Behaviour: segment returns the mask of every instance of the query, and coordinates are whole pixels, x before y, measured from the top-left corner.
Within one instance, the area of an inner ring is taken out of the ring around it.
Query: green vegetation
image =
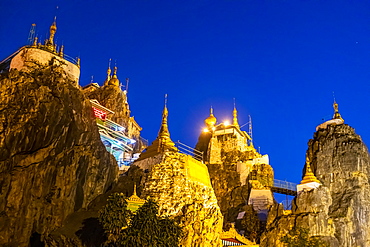
[[[108,244],[113,244],[117,242],[123,230],[123,228],[127,227],[132,216],[131,211],[127,209],[127,204],[126,197],[121,193],[115,193],[109,197],[107,203],[103,209],[99,213],[99,220],[106,234],[108,239],[106,243]]]
[[[158,217],[158,204],[150,198],[143,206],[139,208],[133,216],[131,214],[127,208],[127,203],[122,194],[116,193],[109,198],[107,204],[100,213],[99,219],[107,235],[108,239],[106,242],[106,246],[139,247],[143,246],[162,247],[171,247],[178,246],[180,238],[182,235],[182,230],[176,221],[167,217]]]
[[[280,239],[281,242],[286,244],[287,247],[326,247],[330,246],[328,244],[317,237],[311,236],[310,238],[309,233],[309,229],[298,227],[294,227],[289,231],[287,235],[286,235]]]
[[[256,212],[253,208],[252,206],[249,206],[245,208],[245,213],[243,217],[240,222],[241,227],[244,231],[244,236],[248,239],[254,242],[259,242],[259,238],[265,228],[265,224],[264,224],[260,221]]]

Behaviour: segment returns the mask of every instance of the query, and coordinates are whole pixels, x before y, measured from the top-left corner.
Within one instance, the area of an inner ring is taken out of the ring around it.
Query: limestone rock
[[[13,70],[8,74],[0,75],[0,166],[0,245],[20,246],[41,243],[48,234],[62,225],[68,215],[87,206],[90,202],[109,188],[115,180],[118,169],[114,157],[107,152],[101,141],[94,119],[89,100],[84,97],[80,89],[74,86],[62,69],[56,66],[44,67],[40,66],[29,72],[21,72]]]
[[[356,246],[370,246],[370,188],[369,184],[370,166],[370,159],[368,149],[362,141],[360,136],[355,133],[354,129],[347,125],[329,125],[324,129],[320,129],[314,134],[314,138],[309,141],[309,146],[306,154],[311,163],[313,172],[323,185],[313,191],[304,191],[295,198],[291,215],[282,215],[276,212],[276,207],[271,208],[266,232],[262,238],[261,246],[282,246],[279,240],[284,235],[293,227],[309,228],[311,236],[319,236],[331,246],[345,247]]]
[[[187,155],[176,152],[165,152],[152,157],[137,161],[134,164],[147,172],[147,176],[142,180],[143,191],[141,197],[144,198],[148,196],[155,199],[159,204],[159,211],[162,216],[171,216],[179,219],[184,230],[185,235],[182,239],[181,246],[222,246],[219,234],[221,234],[223,218],[217,203],[217,199],[211,186],[207,169],[205,165]]]

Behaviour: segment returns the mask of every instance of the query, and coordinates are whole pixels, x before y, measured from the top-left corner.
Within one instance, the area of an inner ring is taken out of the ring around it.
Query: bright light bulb
[[[226,126],[230,125],[230,122],[226,120],[225,122],[224,120],[224,126]]]
[[[204,128],[203,131],[204,132],[209,132],[208,128]]]

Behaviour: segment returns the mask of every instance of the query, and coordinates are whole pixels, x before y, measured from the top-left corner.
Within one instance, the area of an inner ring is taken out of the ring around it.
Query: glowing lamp
[[[209,129],[208,128],[204,128],[203,131],[204,132],[209,132]]]
[[[229,126],[230,124],[230,122],[226,120],[225,122],[224,120],[224,126]]]

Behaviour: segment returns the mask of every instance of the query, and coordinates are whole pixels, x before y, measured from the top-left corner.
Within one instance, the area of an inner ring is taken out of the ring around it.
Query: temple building
[[[255,149],[252,141],[251,134],[241,129],[238,120],[238,112],[234,104],[232,115],[232,122],[226,121],[218,123],[212,108],[210,110],[210,114],[204,121],[205,127],[199,137],[196,149],[204,153],[204,161],[209,170],[212,186],[214,188],[221,211],[225,217],[224,228],[226,223],[233,223],[243,218],[244,206],[251,206],[255,210],[262,221],[266,221],[269,206],[273,204],[274,200],[272,189],[274,177],[273,169],[269,164],[269,158],[267,154],[262,155]],[[232,214],[229,212],[238,212]]]
[[[80,59],[67,56],[64,52],[64,46],[59,46],[55,43],[54,39],[56,31],[57,31],[56,18],[54,18],[54,21],[50,27],[49,36],[43,43],[39,42],[38,37],[34,37],[32,45],[27,45],[22,47],[12,54],[0,62],[0,73],[14,69],[26,71],[32,70],[39,66],[46,66],[51,64],[62,67],[68,77],[73,81],[75,86],[78,86],[78,84],[80,73]]]
[[[114,112],[107,108],[103,106],[96,100],[90,100],[94,114],[96,118],[96,122],[99,129],[99,133],[102,141],[108,151],[114,156],[117,161],[120,170],[127,170],[129,165],[136,159],[132,156],[133,148],[136,142],[134,139],[130,139],[125,133],[125,127],[124,127],[113,121],[108,118],[109,116],[114,115]]]
[[[119,153],[124,155],[123,156],[124,163],[128,165],[134,160],[138,158],[142,150],[146,148],[148,144],[147,140],[143,139],[140,135],[142,129],[131,114],[129,107],[127,95],[127,83],[125,91],[121,89],[122,85],[117,75],[117,67],[114,67],[113,75],[110,66],[108,66],[107,75],[106,79],[103,84],[103,86],[93,82],[83,87],[82,89],[84,93],[91,101],[97,103],[93,107],[95,113],[98,108],[99,109],[105,112],[109,118],[108,123],[113,123],[120,127],[114,127],[114,129],[119,129],[121,135],[125,136],[126,140],[119,139],[120,144],[125,144],[124,149],[120,149]],[[111,144],[117,142],[112,140],[108,140],[106,136],[103,136],[104,132],[101,125],[98,124],[103,142],[106,145],[107,149],[111,151],[110,146]],[[96,120],[101,122],[101,119]],[[123,168],[125,167],[119,166]]]

